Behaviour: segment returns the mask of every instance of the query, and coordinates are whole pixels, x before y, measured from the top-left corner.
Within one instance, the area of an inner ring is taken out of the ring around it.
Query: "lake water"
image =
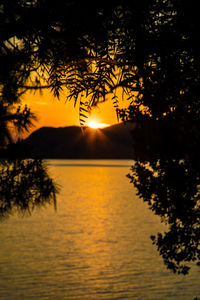
[[[144,202],[136,196],[136,192],[126,176],[129,171],[132,162],[125,160],[48,160],[49,169],[51,174],[60,186],[60,192],[57,203],[57,213],[52,206],[39,209],[31,216],[13,216],[0,224],[1,245],[0,250],[0,299],[78,299],[82,300],[99,299],[182,299],[193,299],[200,295],[199,279],[200,275],[200,267],[194,267],[188,276],[175,275],[166,270],[162,260],[150,239],[150,235],[165,230],[159,218],[153,215]]]

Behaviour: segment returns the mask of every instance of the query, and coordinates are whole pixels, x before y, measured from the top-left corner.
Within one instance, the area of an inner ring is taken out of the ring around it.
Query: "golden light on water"
[[[169,292],[178,299],[183,299],[185,294],[192,300],[199,290],[198,267],[194,272],[192,285],[190,279],[177,278],[167,270],[152,243],[150,235],[155,234],[159,231],[163,232],[167,229],[164,224],[160,224],[160,218],[147,209],[146,205],[136,194],[126,177],[132,161],[116,160],[62,160],[48,160],[49,173],[60,183],[61,191],[58,197],[58,208],[56,214],[52,207],[35,211],[32,215],[21,218],[13,217],[1,223],[0,230],[1,237],[0,258],[1,263],[0,290],[0,299],[21,299],[22,292],[25,299],[37,298],[44,294],[46,298],[63,299],[139,299],[148,299],[166,299]],[[94,130],[90,135],[94,137],[100,134],[103,142],[104,133],[100,130]]]

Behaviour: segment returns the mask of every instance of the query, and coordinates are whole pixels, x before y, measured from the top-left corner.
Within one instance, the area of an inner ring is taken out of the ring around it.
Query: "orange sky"
[[[38,121],[34,124],[36,125],[31,131],[35,130],[40,127],[44,126],[61,127],[73,125],[79,125],[79,115],[78,106],[74,108],[73,100],[69,101],[65,103],[66,97],[62,96],[60,100],[58,100],[51,95],[49,91],[46,90],[42,92],[42,94],[38,91],[34,93],[26,93],[23,97],[23,103],[26,103],[36,115],[38,117]],[[98,122],[107,124],[111,125],[117,123],[117,119],[115,110],[111,101],[107,101],[104,103],[100,104],[98,108],[94,108],[89,118]]]

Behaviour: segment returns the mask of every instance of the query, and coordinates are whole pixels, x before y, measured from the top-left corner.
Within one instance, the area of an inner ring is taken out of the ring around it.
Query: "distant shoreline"
[[[24,153],[26,157],[46,159],[123,159],[134,159],[134,154],[133,139],[130,132],[134,127],[134,125],[128,126],[120,123],[118,124],[96,130],[90,128],[86,128],[83,133],[80,127],[74,126],[56,128],[52,127],[44,127],[34,132],[26,139],[21,142],[22,153]]]

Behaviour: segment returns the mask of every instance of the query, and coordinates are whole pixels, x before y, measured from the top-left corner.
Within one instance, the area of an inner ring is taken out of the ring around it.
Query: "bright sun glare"
[[[94,129],[100,128],[99,127],[100,124],[98,122],[94,121],[90,121],[88,124],[88,126]]]
[[[108,124],[101,123],[97,123],[99,122],[92,120],[94,121],[90,121],[88,124],[88,127],[95,129],[102,128],[109,126]]]

